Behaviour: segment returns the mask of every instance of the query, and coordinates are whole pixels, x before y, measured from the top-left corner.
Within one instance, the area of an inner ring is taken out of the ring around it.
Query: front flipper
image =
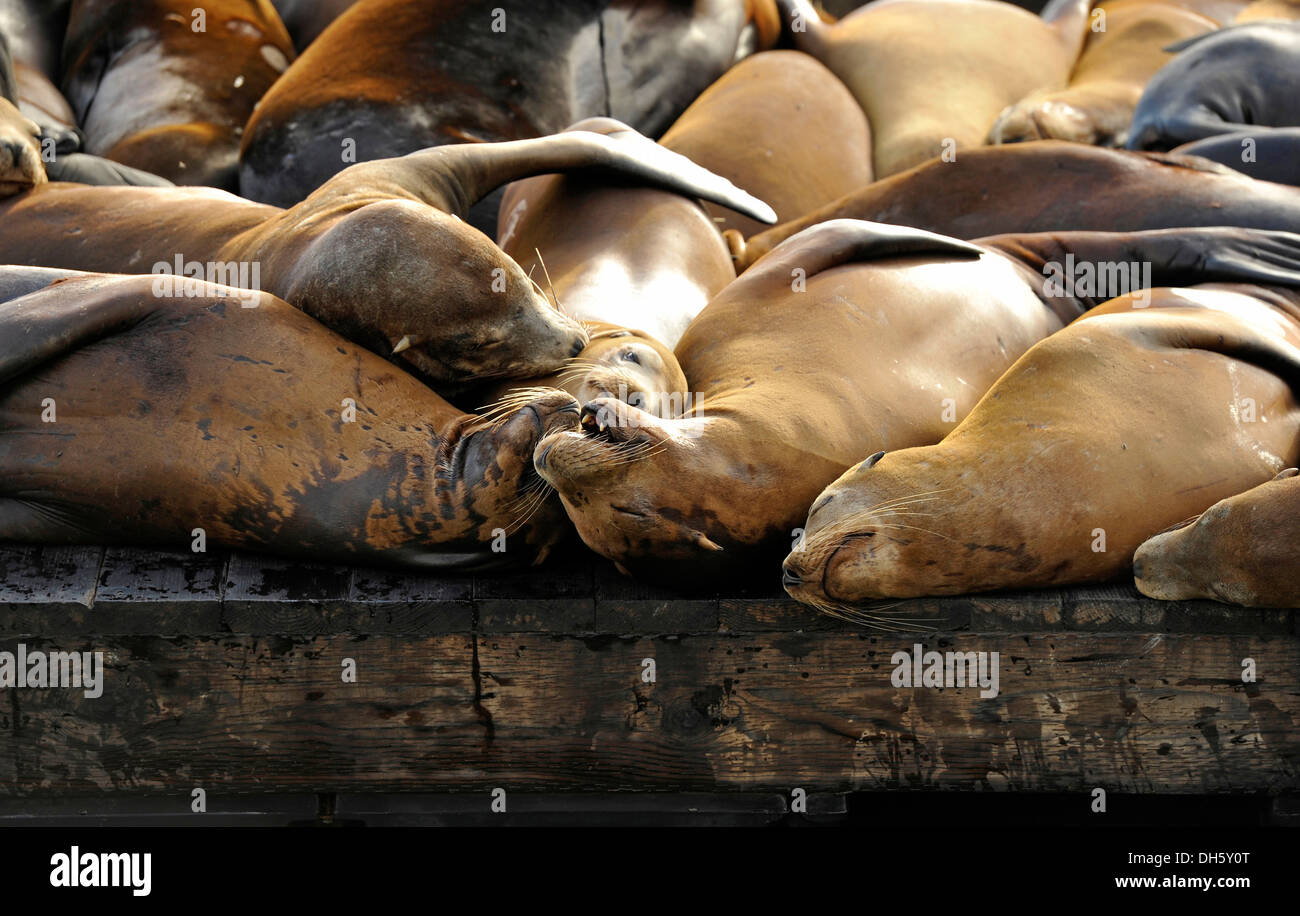
[[[774,273],[786,283],[790,282],[792,270],[801,269],[805,278],[839,265],[906,255],[930,255],[952,259],[975,259],[985,253],[979,246],[962,240],[911,227],[853,219],[836,219],[816,224],[790,237],[757,260],[736,282],[744,282],[746,278],[770,276]]]
[[[70,352],[137,324],[156,312],[161,301],[153,295],[152,278],[148,276],[115,276],[22,267],[0,267],[0,291],[9,283],[20,291],[25,283],[29,289],[0,306],[0,384],[10,381]],[[58,282],[50,286],[50,274]]]
[[[1186,286],[1208,282],[1245,282],[1300,287],[1300,234],[1275,230],[1262,230],[1231,227],[1198,227],[1123,233],[1097,232],[1057,232],[1001,235],[978,240],[980,244],[1019,261],[1045,280],[1068,263],[1092,265],[1096,276],[1104,266],[1111,277],[1117,274],[1111,269],[1119,265],[1136,265],[1143,283],[1118,292],[1112,290],[1080,291],[1062,295],[1047,291],[1046,281],[1035,289],[1049,306],[1074,305],[1076,315],[1129,289],[1165,286]]]
[[[601,119],[601,132],[574,129],[541,138],[493,143],[471,143],[434,147],[397,158],[356,164],[335,176],[298,207],[314,208],[354,194],[358,185],[380,187],[395,194],[404,192],[411,198],[464,219],[473,205],[500,185],[536,175],[594,169],[641,180],[646,184],[716,203],[765,223],[774,224],[778,218],[771,207],[717,175],[612,119]]]

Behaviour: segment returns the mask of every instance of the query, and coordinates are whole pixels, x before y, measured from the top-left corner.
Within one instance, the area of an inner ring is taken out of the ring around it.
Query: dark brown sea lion
[[[1036,91],[1064,88],[1084,40],[1090,0],[1054,0],[1040,17],[998,0],[876,0],[829,26],[818,18],[809,0],[780,0],[797,48],[818,58],[850,88],[869,118],[874,144],[874,174],[882,179],[936,156],[983,145],[996,118],[1006,107]]]
[[[1300,565],[1297,554],[1300,543],[1300,480],[1294,467],[1282,472],[1273,480],[1216,503],[1192,521],[1143,542],[1134,555],[1133,570],[1137,588],[1146,596],[1166,600],[1210,599],[1247,606],[1274,607],[1300,607]]]
[[[1186,40],[1170,48],[1178,54],[1151,79],[1134,113],[1128,144],[1131,149],[1165,150],[1214,135],[1243,130],[1300,126],[1300,21],[1261,21],[1235,26]]]
[[[1132,231],[1189,226],[1233,226],[1300,231],[1300,189],[1249,180],[1232,171],[1197,158],[1127,152],[1056,141],[1043,141],[965,151],[953,163],[936,159],[900,175],[867,186],[822,209],[743,241],[731,237],[740,271],[787,238],[809,226],[830,219],[851,218],[909,225],[966,239],[1007,233],[1069,230]]]
[[[1149,80],[1173,55],[1164,48],[1183,39],[1217,29],[1216,21],[1170,0],[1104,0],[1094,6],[1090,19],[1095,25],[1089,32],[1081,56],[1073,68],[1067,88],[1036,91],[1001,113],[990,132],[990,143],[1006,143],[1042,139],[1058,139],[1090,144],[1123,146],[1136,104]]]
[[[577,426],[578,406],[568,395],[553,391],[491,424],[457,410],[410,376],[270,295],[197,282],[181,298],[159,296],[154,277],[73,276],[46,287],[57,271],[0,267],[0,387],[0,540],[46,543],[139,543],[191,549],[199,528],[208,544],[302,556],[318,560],[438,568],[541,559],[568,527],[532,472],[531,451],[542,434]]]
[[[1112,300],[1032,348],[993,386],[966,419],[939,444],[877,454],[841,476],[811,505],[804,544],[785,561],[785,584],[792,597],[834,612],[867,600],[1104,581],[1126,572],[1137,547],[1151,535],[1215,502],[1273,477],[1300,457],[1300,325],[1297,293],[1245,286],[1153,290]],[[1300,286],[1300,236],[1277,233],[1259,251],[1266,273]],[[1041,256],[1060,259],[1063,250],[1039,244]],[[1187,249],[1187,263],[1209,251]]]
[[[797,218],[871,182],[871,130],[854,97],[828,69],[811,56],[792,50],[761,52],[738,63],[694,101],[661,138],[661,144],[741,186],[772,206],[781,221]],[[749,235],[763,228],[757,222],[719,206],[705,205],[720,227]]]
[[[527,141],[437,147],[403,157],[358,164],[335,177],[303,203],[287,211],[249,202],[213,189],[92,188],[53,184],[0,204],[0,262],[111,272],[169,271],[177,260],[203,274],[242,272],[237,285],[256,285],[299,307],[344,336],[384,356],[391,354],[445,392],[470,381],[553,372],[587,343],[581,327],[559,313],[513,260],[458,217],[492,188],[528,175],[595,167],[618,172],[686,194],[710,198],[757,215],[771,214],[766,207],[724,181],[630,130],[613,135],[573,132]]]
[[[238,151],[244,126],[260,98],[288,66],[294,55],[292,44],[269,0],[216,0],[198,5],[188,0],[74,0],[64,50],[63,88],[87,140],[86,151],[162,176],[178,184],[237,189]]]
[[[283,206],[294,204],[348,164],[466,140],[493,141],[528,138],[556,132],[585,117],[609,115],[653,136],[661,132],[696,96],[732,64],[750,22],[769,21],[767,42],[778,34],[772,1],[710,0],[562,0],[425,0],[360,0],[324,30],[260,103],[249,123],[241,158],[241,192],[253,199]]]
[[[1040,250],[1064,245],[1082,262],[1142,260],[1151,266],[1148,279],[1227,277],[1267,278],[1279,271],[1300,281],[1300,272],[1274,269],[1274,261],[1300,268],[1300,237],[1236,230],[1184,230],[1159,233],[1026,235],[979,246],[909,228],[832,220],[790,239],[726,288],[694,321],[675,351],[695,394],[692,409],[681,419],[663,420],[608,399],[585,405],[582,431],[550,435],[536,450],[537,469],[556,489],[586,544],[635,573],[670,575],[677,581],[733,573],[752,576],[757,563],[780,558],[820,490],[867,453],[940,441],[1021,353],[1093,304],[1084,293],[1058,295],[1045,284]]]

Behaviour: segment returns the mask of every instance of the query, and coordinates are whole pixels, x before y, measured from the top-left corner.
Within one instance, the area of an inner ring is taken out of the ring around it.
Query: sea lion
[[[587,116],[609,115],[653,136],[661,132],[697,95],[731,65],[748,23],[759,21],[773,0],[703,0],[687,3],[664,0],[570,0],[546,2],[535,0],[360,0],[325,29],[264,98],[248,124],[241,156],[241,192],[253,199],[282,206],[296,203],[351,161],[363,161],[466,140],[493,141],[528,138],[555,132]]]
[[[588,342],[579,324],[561,315],[510,257],[458,217],[491,189],[524,176],[594,167],[624,173],[681,193],[710,198],[771,221],[771,209],[692,163],[627,129],[611,135],[571,132],[533,140],[437,147],[402,157],[356,164],[333,178],[301,204],[288,210],[253,203],[213,189],[94,188],[51,184],[0,204],[0,262],[111,272],[168,271],[178,260],[185,271],[241,275],[236,285],[255,285],[301,308],[337,332],[383,356],[392,355],[441,391],[453,391],[468,381],[541,374],[555,370]]]
[[[1233,21],[1238,24],[1266,20],[1293,20],[1300,19],[1300,3],[1295,0],[1256,0],[1247,4],[1238,13]]]
[[[782,241],[814,224],[831,219],[851,218],[909,225],[965,239],[1009,233],[1068,230],[1133,231],[1165,228],[1219,225],[1274,229],[1300,228],[1300,193],[1295,188],[1247,180],[1230,169],[1191,157],[1127,152],[1057,141],[1039,141],[966,151],[951,163],[936,159],[901,174],[867,186],[823,208],[745,240],[729,235],[738,270],[743,270]]]
[[[1268,482],[1218,502],[1190,522],[1154,536],[1139,547],[1132,562],[1136,588],[1149,597],[1166,600],[1212,599],[1233,604],[1260,607],[1300,607],[1300,566],[1297,562],[1297,520],[1300,516],[1300,477],[1296,468],[1288,468]]]
[[[65,65],[62,86],[87,140],[87,151],[164,177],[176,183],[237,190],[238,152],[243,128],[259,99],[288,66],[294,55],[292,44],[269,0],[216,0],[198,6],[187,0],[78,0],[73,6],[64,47]]]
[[[996,118],[1006,107],[1036,91],[1063,89],[1084,41],[1090,0],[1053,0],[1041,18],[1000,0],[876,0],[830,26],[820,21],[808,0],[780,0],[797,48],[818,58],[850,88],[869,118],[874,144],[874,175],[885,178],[943,153],[983,145]]]
[[[694,321],[675,351],[694,392],[691,408],[681,419],[664,420],[606,398],[583,406],[583,429],[544,438],[534,455],[539,472],[557,492],[586,544],[635,574],[669,574],[676,581],[732,574],[751,575],[756,563],[782,556],[814,497],[848,467],[875,450],[938,442],[1020,354],[1084,310],[1078,297],[1048,295],[1034,246],[1057,244],[1055,236],[1012,236],[1025,244],[977,245],[904,227],[833,220],[811,228],[779,246],[719,294]],[[1088,263],[1115,259],[1147,261],[1155,282],[1172,277],[1271,277],[1274,259],[1300,267],[1300,237],[1218,229],[1126,234],[1076,233],[1061,236]]]
[[[41,127],[25,116],[7,99],[0,98],[0,199],[23,193],[48,182],[41,156]]]
[[[725,241],[697,199],[631,182],[625,177],[575,174],[538,176],[509,184],[503,194],[498,245],[535,279],[542,279],[561,312],[581,322],[592,338],[562,373],[526,379],[476,392],[479,403],[515,397],[513,389],[546,386],[560,387],[584,401],[604,396],[619,397],[660,416],[675,416],[686,396],[686,378],[671,351],[690,322],[716,293],[736,277]],[[618,134],[627,127],[607,117],[581,121],[568,129]]]
[[[781,221],[790,220],[833,201],[871,182],[872,136],[864,112],[838,78],[814,58],[799,51],[779,50],[759,53],[736,64],[694,101],[660,139],[661,144],[737,184],[771,205]],[[749,235],[763,228],[758,223],[723,207],[704,205],[719,227]]]
[[[1199,156],[1216,162],[1259,180],[1296,186],[1300,185],[1300,127],[1285,128],[1255,128],[1218,135],[1179,146],[1171,152],[1175,155]]]
[[[300,51],[306,48],[324,29],[358,0],[272,0],[277,12],[291,37],[295,47]]]
[[[1151,535],[1217,501],[1268,479],[1300,457],[1300,326],[1295,292],[1221,285],[1157,290],[1115,298],[1033,347],[993,386],[969,415],[940,444],[876,454],[838,478],[810,507],[802,549],[792,551],[783,565],[786,590],[798,600],[835,612],[867,600],[1106,581],[1127,571],[1135,549]],[[1275,279],[1300,286],[1300,235],[1274,233]],[[1060,258],[1062,247],[1039,243],[1041,257]]]
[[[1091,17],[1104,28],[1091,30],[1066,88],[1036,91],[1003,111],[989,133],[990,143],[1007,143],[1041,139],[1058,139],[1096,145],[1123,146],[1135,108],[1148,81],[1173,55],[1164,49],[1172,43],[1218,28],[1216,21],[1169,0],[1106,0],[1095,5]]]
[[[270,295],[194,281],[181,298],[158,295],[157,277],[85,275],[0,266],[0,424],[0,539],[39,543],[151,544],[189,550],[200,528],[208,544],[301,556],[324,561],[440,568],[539,559],[564,535],[565,524],[554,502],[544,500],[529,459],[542,434],[576,426],[578,406],[567,394],[553,391],[491,424],[460,412],[410,376]],[[56,272],[66,278],[46,287]]]
[[[1151,79],[1136,108],[1127,145],[1131,149],[1168,150],[1186,143],[1233,131],[1300,126],[1300,22],[1264,21],[1238,25],[1183,41],[1169,48],[1178,54]]]

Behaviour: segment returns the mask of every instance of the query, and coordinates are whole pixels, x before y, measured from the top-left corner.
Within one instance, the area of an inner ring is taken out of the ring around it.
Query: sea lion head
[[[583,322],[591,336],[588,344],[559,377],[559,386],[573,395],[584,404],[603,398],[614,398],[662,419],[669,419],[682,415],[687,395],[687,381],[680,365],[672,351],[652,336],[641,331],[593,322]]]
[[[947,575],[964,575],[969,559],[953,549],[953,530],[962,523],[957,516],[963,500],[952,493],[952,475],[942,473],[947,461],[936,449],[909,449],[888,455],[880,451],[844,473],[814,500],[805,524],[803,538],[783,562],[783,585],[795,599],[830,612],[884,597],[908,597],[953,592],[945,582]]]
[[[701,459],[694,444],[705,420],[698,418],[664,420],[612,398],[600,398],[583,406],[579,429],[560,432],[543,437],[533,454],[538,473],[559,492],[562,503],[583,539],[593,549],[625,569],[630,559],[652,557],[659,563],[700,557],[724,549],[703,533],[712,514],[708,505],[714,494],[689,485],[698,476],[691,464]]]
[[[41,156],[40,140],[41,130],[39,125],[27,118],[8,100],[0,98],[0,199],[16,195],[48,181]]]
[[[457,217],[413,201],[387,200],[366,205],[345,217],[314,242],[289,291],[290,300],[340,333],[417,371],[439,391],[474,380],[541,375],[555,370],[586,347],[588,335],[578,322],[562,314],[536,283],[486,236]],[[373,277],[384,276],[384,297],[373,295]]]
[[[1297,476],[1300,472],[1294,467],[1280,472],[1273,481],[1216,503],[1200,515],[1169,528],[1145,541],[1133,555],[1133,573],[1136,586],[1143,595],[1162,600],[1208,599],[1249,606],[1269,603],[1261,593],[1267,585],[1276,585],[1292,566],[1290,532],[1294,503],[1286,498],[1295,492],[1294,484],[1280,484]],[[1278,546],[1284,551],[1281,557],[1272,553]]]
[[[498,533],[504,533],[508,552],[512,538],[523,540],[534,562],[541,562],[552,547],[570,530],[551,488],[539,475],[533,463],[533,452],[543,438],[578,429],[579,405],[570,395],[556,388],[534,392],[525,403],[493,417],[464,416],[457,434],[447,438],[440,460],[440,477],[450,485],[451,505],[461,506],[473,524],[475,543],[491,543]]]

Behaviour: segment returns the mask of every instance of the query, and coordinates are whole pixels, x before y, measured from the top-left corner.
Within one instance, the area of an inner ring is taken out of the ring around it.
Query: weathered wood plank
[[[30,545],[0,544],[0,634],[46,634],[88,632],[93,631],[91,612],[104,547],[45,547]]]
[[[1000,652],[1001,694],[982,700],[975,689],[893,688],[891,653],[910,648],[911,636],[831,632],[670,637],[564,636],[546,633],[350,637],[104,638],[95,643],[110,655],[103,698],[91,700],[68,690],[11,690],[0,708],[0,792],[145,792],[199,785],[225,791],[435,791],[444,789],[746,791],[901,789],[992,789],[1182,793],[1282,792],[1300,788],[1300,643],[1290,637],[1097,634],[962,635],[927,638],[928,649]],[[1241,660],[1255,659],[1259,682],[1241,684]],[[345,657],[356,661],[356,684],[339,677]],[[656,661],[656,683],[641,681],[645,658]]]
[[[137,635],[164,634],[187,635],[221,632],[221,589],[227,558],[224,554],[164,553],[144,549],[109,547],[105,551],[94,596],[94,610],[83,633]]]

